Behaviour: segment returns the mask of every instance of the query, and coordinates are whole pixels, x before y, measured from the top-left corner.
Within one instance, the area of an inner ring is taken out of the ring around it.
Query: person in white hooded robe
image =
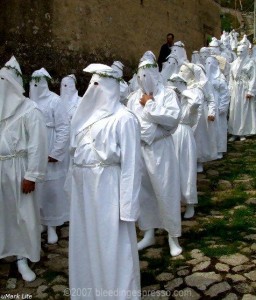
[[[160,81],[160,76],[157,63],[153,60],[144,60],[139,65],[137,76],[140,89],[128,96],[128,100],[127,107],[134,112],[140,121],[141,129],[141,145],[143,160],[142,173],[142,183],[140,193],[140,200],[141,214],[138,221],[139,228],[145,232],[143,238],[138,244],[138,249],[141,250],[155,243],[154,232],[154,228],[163,228],[168,232],[168,236],[171,256],[179,255],[182,251],[177,238],[181,235],[181,218],[180,195],[180,184],[178,163],[171,134],[175,131],[178,125],[180,117],[180,110],[176,93],[170,89],[165,89],[163,85]]]
[[[229,86],[231,96],[230,103],[229,112],[228,131],[232,136],[228,141],[234,141],[239,137],[242,141],[246,139],[246,136],[252,135],[256,134],[256,109],[255,104],[256,82],[256,66],[254,60],[249,57],[248,52],[248,47],[246,44],[238,45],[237,54],[238,58],[232,63]]]
[[[76,87],[76,78],[74,74],[71,74],[66,76],[61,80],[60,93],[60,97],[61,101],[65,104],[67,112],[69,116],[69,117],[70,122],[76,109],[81,99],[78,94],[78,91]]]
[[[73,165],[71,172],[71,203],[69,253],[69,270],[70,290],[75,292],[71,295],[71,299],[140,299],[140,279],[138,250],[136,244],[136,237],[135,222],[139,215],[139,202],[138,197],[141,180],[140,166],[141,162],[140,139],[140,131],[138,119],[120,103],[120,90],[118,74],[110,67],[102,64],[92,64],[83,70],[93,74],[87,90],[72,120],[71,127],[71,149]],[[102,291],[107,293],[104,298]],[[79,295],[79,290],[83,292]]]
[[[228,82],[229,78],[230,67],[229,58],[230,60],[229,54],[228,54],[223,51],[221,51],[221,44],[219,40],[217,38],[213,37],[211,42],[209,43],[209,47],[211,55],[216,56],[220,63],[220,68],[226,79]]]
[[[178,128],[172,135],[175,147],[177,158],[178,156],[179,165],[181,188],[181,202],[186,205],[186,210],[184,216],[185,220],[194,217],[194,206],[198,203],[197,190],[197,151],[196,144],[192,127],[196,125],[199,117],[199,107],[201,107],[204,100],[204,95],[202,89],[196,85],[192,87],[187,88],[187,83],[195,78],[195,73],[194,68],[198,68],[193,64],[188,64],[184,63],[181,67],[179,73],[173,75],[170,79],[170,84],[178,93],[180,101],[181,111],[181,117]]]
[[[24,92],[20,67],[14,55],[0,71],[0,242],[0,259],[9,256],[17,256],[17,262],[18,270],[25,281],[33,281],[36,277],[35,273],[28,266],[27,259],[37,263],[40,259],[41,242],[40,229],[40,221],[39,208],[35,199],[35,192],[38,182],[44,178],[46,172],[47,158],[47,140],[46,129],[42,114],[38,109],[35,103],[23,95]]]
[[[48,158],[47,173],[44,182],[39,183],[36,192],[36,198],[39,204],[41,217],[42,231],[47,229],[47,240],[50,245],[58,242],[58,236],[56,232],[56,226],[60,226],[65,222],[69,220],[69,204],[64,189],[64,185],[67,168],[67,164],[65,160],[69,141],[70,131],[70,126],[69,117],[65,105],[62,104],[59,96],[49,90],[47,79],[48,80],[52,78],[47,71],[43,68],[34,72],[33,72],[30,84],[30,98],[36,102],[40,110],[42,111],[47,129],[48,145]]]
[[[61,101],[65,106],[66,110],[68,114],[69,120],[71,122],[73,116],[81,100],[81,97],[79,97],[77,88],[76,87],[76,78],[74,74],[70,74],[62,79],[61,81],[60,92],[60,97]],[[69,147],[67,147],[66,152],[66,156],[64,159],[66,166],[66,170],[65,170],[67,173],[69,166],[70,162],[70,158]]]
[[[230,96],[227,82],[224,76],[221,72],[219,67],[219,63],[216,57],[211,56],[206,59],[206,74],[209,81],[211,81],[216,102],[216,112],[215,116],[216,116],[215,120],[217,125],[217,145],[218,157],[219,159],[223,157],[223,153],[227,151],[227,116],[229,105],[230,100]]]
[[[214,96],[212,91],[212,87],[207,80],[203,66],[190,63],[184,63],[181,67],[179,77],[184,78],[183,72],[185,75],[188,90],[191,89],[200,88],[203,92],[204,97],[202,102],[199,108],[198,115],[198,119],[196,123],[193,127],[194,134],[197,147],[197,171],[202,173],[203,169],[203,163],[212,160],[217,159],[217,150],[216,133],[217,127],[214,122],[215,118],[215,101]]]

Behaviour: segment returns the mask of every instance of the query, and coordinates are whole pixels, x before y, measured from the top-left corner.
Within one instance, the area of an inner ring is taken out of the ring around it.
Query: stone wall
[[[14,52],[22,64],[24,72],[30,73],[34,70],[43,66],[51,73],[53,77],[60,78],[67,74],[74,73],[82,76],[81,70],[91,62],[102,62],[110,64],[114,59],[121,60],[126,66],[125,74],[128,78],[136,67],[139,59],[146,50],[152,50],[157,56],[161,45],[165,42],[167,32],[175,33],[175,40],[184,41],[189,57],[192,51],[204,46],[208,35],[220,37],[220,9],[217,3],[211,0],[72,0],[0,0],[0,43],[1,65],[6,57],[3,52],[6,41],[14,46]]]

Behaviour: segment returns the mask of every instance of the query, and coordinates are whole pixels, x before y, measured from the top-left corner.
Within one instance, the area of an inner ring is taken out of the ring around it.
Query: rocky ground
[[[164,300],[171,299],[221,299],[232,300],[241,299],[245,300],[256,299],[256,171],[256,139],[252,138],[242,142],[229,143],[228,152],[223,159],[205,164],[203,173],[199,174],[198,181],[199,204],[196,209],[196,215],[192,220],[183,220],[183,235],[180,239],[180,243],[184,250],[181,256],[173,258],[169,255],[169,251],[166,232],[160,230],[156,231],[157,244],[140,252],[140,256],[142,291],[143,299],[160,299]],[[57,245],[46,245],[46,235],[42,234],[42,258],[40,262],[31,265],[37,276],[35,282],[27,283],[22,280],[17,270],[14,258],[5,259],[0,261],[0,299],[68,299],[68,223],[58,229],[60,239]]]

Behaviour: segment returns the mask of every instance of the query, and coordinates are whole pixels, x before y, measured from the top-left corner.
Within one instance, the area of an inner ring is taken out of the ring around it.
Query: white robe
[[[141,214],[138,223],[141,230],[146,230],[154,228],[162,228],[169,232],[172,237],[179,237],[181,233],[180,187],[179,168],[171,134],[175,131],[178,125],[180,117],[180,110],[177,97],[174,91],[168,88],[165,89],[159,85],[159,89],[156,95],[154,95],[154,101],[149,100],[143,109],[139,101],[142,96],[142,90],[132,93],[129,97],[127,106],[136,114],[140,121],[141,126],[142,154],[143,158],[142,175],[142,184],[140,194],[140,200]]]
[[[230,79],[229,86],[231,97],[230,103],[229,114],[228,130],[230,134],[239,136],[250,135],[256,134],[256,114],[255,97],[256,89],[255,91],[256,79],[256,67],[254,61],[247,56],[241,63],[240,58],[236,59],[232,64],[230,75]],[[247,93],[252,95],[254,97],[249,100],[246,99],[246,95]]]
[[[64,189],[64,184],[67,172],[67,163],[65,157],[67,160],[67,151],[70,132],[70,128],[69,119],[65,107],[61,102],[59,96],[52,92],[51,92],[46,101],[38,101],[38,105],[43,114],[47,128],[48,142],[48,154],[49,156],[58,160],[58,162],[52,163],[48,163],[47,168],[47,173],[44,182],[39,184],[36,193],[36,197],[40,206],[41,224],[48,226],[58,226],[69,220],[69,204]]]
[[[71,209],[70,224],[69,259],[70,289],[75,291],[71,299],[113,299],[111,293],[116,292],[119,300],[126,299],[130,292],[135,293],[130,299],[139,299],[140,285],[140,276],[135,223],[139,214],[139,206],[138,195],[141,181],[140,164],[141,155],[140,148],[139,125],[136,117],[121,105],[113,115],[102,118],[83,130],[75,137],[74,164],[71,175]],[[82,295],[78,296],[77,292],[81,288]],[[109,297],[103,295],[104,290]]]
[[[198,162],[205,162],[217,159],[217,141],[216,143],[217,127],[215,121],[208,121],[208,116],[213,115],[211,116],[216,116],[216,106],[212,90],[212,87],[208,81],[207,84],[203,86],[202,90],[198,91],[198,89],[199,88],[195,88],[197,91],[196,93],[200,93],[202,98],[202,104],[199,108],[199,117],[197,123],[193,128],[196,143],[197,147],[197,158]]]
[[[26,98],[23,103],[17,108],[15,114],[8,118],[0,122],[0,258],[14,255],[28,258],[35,263],[40,260],[41,241],[39,208],[35,199],[35,191],[28,194],[22,193],[21,185],[24,178],[28,180],[36,182],[36,190],[38,186],[38,181],[42,180],[46,172],[47,156],[47,140],[45,124],[41,113],[36,107],[35,103]]]
[[[176,155],[179,163],[180,182],[181,190],[181,202],[188,204],[198,204],[197,191],[197,153],[196,144],[192,128],[197,121],[198,115],[198,108],[200,105],[202,100],[200,96],[200,93],[196,93],[195,90],[185,90],[181,95],[181,117],[180,122],[176,131],[172,134],[175,148]]]
[[[220,76],[211,80],[214,89],[214,93],[216,98],[216,112],[217,134],[217,151],[222,153],[227,151],[227,117],[228,107],[229,109],[230,96],[227,83],[223,74]]]
[[[72,102],[66,104],[66,107],[69,118],[69,120],[71,120],[81,100],[81,97],[77,95],[76,100],[75,102],[75,100]]]

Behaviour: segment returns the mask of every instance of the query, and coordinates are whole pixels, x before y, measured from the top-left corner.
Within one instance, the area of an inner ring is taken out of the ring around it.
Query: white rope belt
[[[0,161],[3,161],[12,159],[18,157],[22,157],[26,156],[26,152],[25,151],[22,151],[15,153],[11,155],[7,155],[3,156],[0,155]]]
[[[90,164],[77,164],[75,163],[74,162],[73,167],[86,168],[104,167],[116,166],[120,166],[120,164],[118,163],[106,164],[108,163],[98,162],[100,163]]]

